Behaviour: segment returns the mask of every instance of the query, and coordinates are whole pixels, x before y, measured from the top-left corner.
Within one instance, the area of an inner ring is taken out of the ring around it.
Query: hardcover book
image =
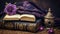
[[[38,29],[40,25],[39,21],[38,23],[36,22],[37,23],[33,23],[21,22],[5,22],[3,25],[2,23],[3,27],[3,28],[10,29],[18,30],[27,31],[34,32],[38,31]],[[2,26],[1,25],[1,27],[2,27]]]

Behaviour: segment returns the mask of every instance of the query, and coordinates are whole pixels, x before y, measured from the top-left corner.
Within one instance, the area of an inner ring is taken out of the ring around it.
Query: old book
[[[27,22],[4,22],[4,24],[3,23],[1,27],[3,27],[4,29],[14,29],[14,30],[20,30],[21,31],[22,30],[22,31],[30,31],[30,32],[35,32],[38,31],[38,29],[40,24],[36,22],[36,23],[27,23]],[[3,26],[4,26],[4,27]]]
[[[3,20],[17,20],[26,21],[30,21],[35,22],[36,19],[34,15],[26,14],[21,14],[23,15],[17,14],[15,15],[13,15],[9,16],[11,15],[6,15]]]

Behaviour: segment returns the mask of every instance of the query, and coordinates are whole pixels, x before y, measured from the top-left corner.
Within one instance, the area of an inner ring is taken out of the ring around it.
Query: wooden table
[[[6,30],[0,29],[0,34],[48,34],[47,31],[48,30],[41,31],[40,33],[40,31],[36,33],[29,32],[23,31],[11,30]],[[60,34],[60,30],[58,29],[56,29],[55,32],[55,34]]]

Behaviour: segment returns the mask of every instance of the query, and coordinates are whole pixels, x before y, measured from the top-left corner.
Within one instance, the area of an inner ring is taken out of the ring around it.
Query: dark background
[[[46,10],[49,8],[53,9],[52,10],[52,12],[56,19],[57,18],[58,18],[56,22],[56,25],[59,26],[60,26],[60,18],[59,20],[60,16],[60,0],[26,0],[34,3],[38,6],[38,7],[43,9]],[[1,13],[4,9],[6,4],[5,5],[6,2],[11,3],[13,3],[21,1],[26,1],[24,0],[0,0],[0,11]]]
[[[34,2],[37,6],[43,9],[44,9],[48,10],[46,9],[51,8],[54,15],[54,16],[59,18],[60,17],[59,13],[60,15],[60,0],[26,0],[29,1]],[[0,0],[0,11],[3,11],[5,6],[5,3],[8,2],[9,4],[9,2],[13,3],[21,1],[26,1],[24,0]]]

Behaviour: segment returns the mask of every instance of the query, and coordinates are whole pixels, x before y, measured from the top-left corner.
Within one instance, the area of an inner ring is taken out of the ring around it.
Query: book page
[[[25,16],[28,17],[36,17],[33,15],[27,14],[24,14],[20,15],[20,18]]]
[[[20,19],[20,14],[15,14],[17,15],[13,15],[9,16],[11,15],[7,15],[4,17],[4,21],[6,19],[10,20],[8,19],[12,20],[16,19]]]
[[[20,20],[27,21],[35,21],[36,19],[34,15],[27,14],[23,14],[20,16]]]

